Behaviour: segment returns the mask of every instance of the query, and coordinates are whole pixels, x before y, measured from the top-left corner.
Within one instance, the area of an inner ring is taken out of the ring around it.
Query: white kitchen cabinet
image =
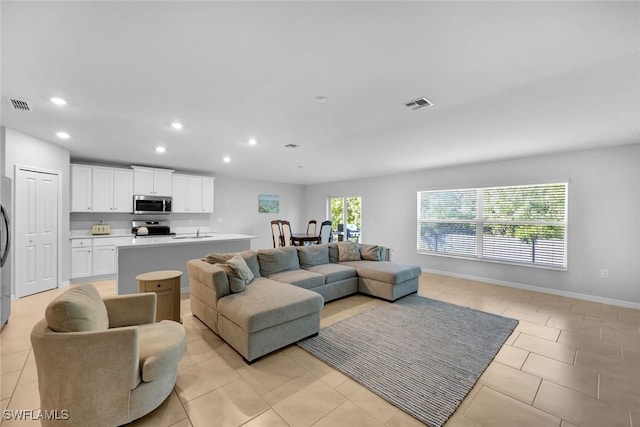
[[[134,177],[133,170],[124,169],[113,169],[113,181],[114,185],[113,192],[113,212],[133,213]]]
[[[180,174],[174,174],[172,179],[173,191],[173,200],[172,211],[175,213],[202,213],[202,196],[203,178],[199,176]]]
[[[187,206],[187,176],[180,174],[174,174],[172,178],[172,213],[179,213],[186,212]]]
[[[111,274],[115,273],[116,251],[116,247],[113,239],[105,238],[93,239],[92,256],[92,275],[95,276]]]
[[[90,212],[101,213],[106,212],[110,213],[114,212],[131,213],[133,204],[133,171],[126,169],[81,165],[72,165],[72,212]]]
[[[95,276],[112,275],[116,273],[117,257],[117,249],[116,245],[130,243],[132,237],[101,237],[97,238],[90,238],[72,239],[72,279]]]
[[[71,165],[71,212],[92,212],[92,167],[83,165]]]
[[[214,177],[202,177],[202,213],[214,213]]]
[[[134,170],[134,194],[141,195],[172,196],[172,180],[173,170],[151,168],[136,166],[131,166]]]
[[[111,212],[113,208],[113,190],[114,186],[113,179],[113,170],[108,168],[102,168],[94,167],[92,170],[92,212]]]
[[[88,277],[92,275],[92,239],[88,238],[86,239],[76,239],[72,240],[71,258],[72,270],[71,274],[72,278],[77,278]]]

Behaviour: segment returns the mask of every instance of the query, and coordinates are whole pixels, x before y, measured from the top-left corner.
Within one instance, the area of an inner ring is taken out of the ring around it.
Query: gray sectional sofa
[[[318,333],[322,308],[324,303],[359,292],[391,301],[417,291],[421,268],[414,266],[390,262],[388,248],[372,245],[361,245],[351,242],[342,242],[328,244],[243,251],[238,254],[209,254],[205,259],[194,259],[187,262],[192,313],[240,353],[247,362],[304,338]]]

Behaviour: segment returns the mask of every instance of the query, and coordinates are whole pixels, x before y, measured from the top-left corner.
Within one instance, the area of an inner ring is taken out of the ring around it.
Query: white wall
[[[27,166],[59,173],[59,184],[61,191],[61,205],[59,222],[60,226],[58,235],[59,243],[58,248],[59,260],[58,283],[67,282],[70,275],[69,246],[69,208],[70,204],[69,195],[70,182],[69,175],[70,154],[68,150],[56,145],[27,135],[11,129],[5,129],[5,152],[6,158],[2,159],[5,165],[5,172],[13,181],[13,186],[15,190],[15,165]],[[12,276],[15,277],[15,246],[12,255],[13,263]],[[15,283],[11,293],[15,295]],[[14,213],[15,211],[15,193],[14,195]]]
[[[217,177],[215,181],[215,200],[212,231],[247,234],[259,237],[251,241],[251,249],[256,249],[273,247],[272,235],[270,225],[271,220],[280,219],[290,221],[294,232],[301,231],[306,231],[308,220],[304,215],[305,187],[301,185]],[[280,212],[276,214],[258,213],[258,194],[279,195],[280,207]]]
[[[556,293],[588,295],[597,300],[615,300],[640,304],[640,155],[640,144],[604,149],[598,149],[449,168],[426,170],[413,173],[308,186],[306,193],[306,216],[325,217],[326,197],[338,195],[362,195],[362,242],[391,246],[393,260],[419,265],[424,269],[450,274],[482,278],[495,282],[525,285],[548,289]],[[568,201],[568,271],[558,271],[420,254],[416,254],[416,192],[421,189],[512,185],[554,181],[570,179]],[[603,268],[609,270],[610,279],[602,279],[599,272]]]

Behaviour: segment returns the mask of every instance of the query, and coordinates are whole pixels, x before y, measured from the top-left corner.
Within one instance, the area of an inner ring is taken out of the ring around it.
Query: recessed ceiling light
[[[53,97],[49,99],[51,102],[57,105],[65,105],[68,103],[63,98],[57,97]]]
[[[61,139],[69,139],[70,137],[70,136],[67,132],[61,131],[60,131],[56,133],[56,136]]]
[[[161,146],[159,146],[155,148],[155,151],[158,153],[164,153],[166,152],[166,148]]]
[[[249,139],[249,141],[248,141],[250,145],[257,145],[257,140],[252,138],[253,139]]]
[[[183,127],[182,123],[178,122],[174,122],[170,124],[173,129],[179,130],[183,128]]]
[[[229,163],[231,160],[232,159],[228,156],[225,156],[223,159],[223,160],[225,163]]]

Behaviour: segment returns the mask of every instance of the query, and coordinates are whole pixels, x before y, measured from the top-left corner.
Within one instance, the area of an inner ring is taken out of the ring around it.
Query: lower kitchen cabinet
[[[116,246],[119,241],[126,242],[130,241],[129,237],[108,237],[104,238],[92,238],[72,239],[71,274],[72,279],[97,276],[112,275],[116,273],[117,258],[116,257],[117,251]]]
[[[72,248],[72,278],[90,277],[92,274],[92,262],[91,247],[85,248],[79,247],[81,248]]]
[[[92,275],[92,238],[85,238],[81,239],[72,239],[72,254],[71,258],[72,266],[72,278],[77,278],[88,277]]]
[[[115,272],[115,256],[116,248],[115,244],[108,242],[104,243],[94,240],[92,254],[92,275],[96,276],[116,273]]]

